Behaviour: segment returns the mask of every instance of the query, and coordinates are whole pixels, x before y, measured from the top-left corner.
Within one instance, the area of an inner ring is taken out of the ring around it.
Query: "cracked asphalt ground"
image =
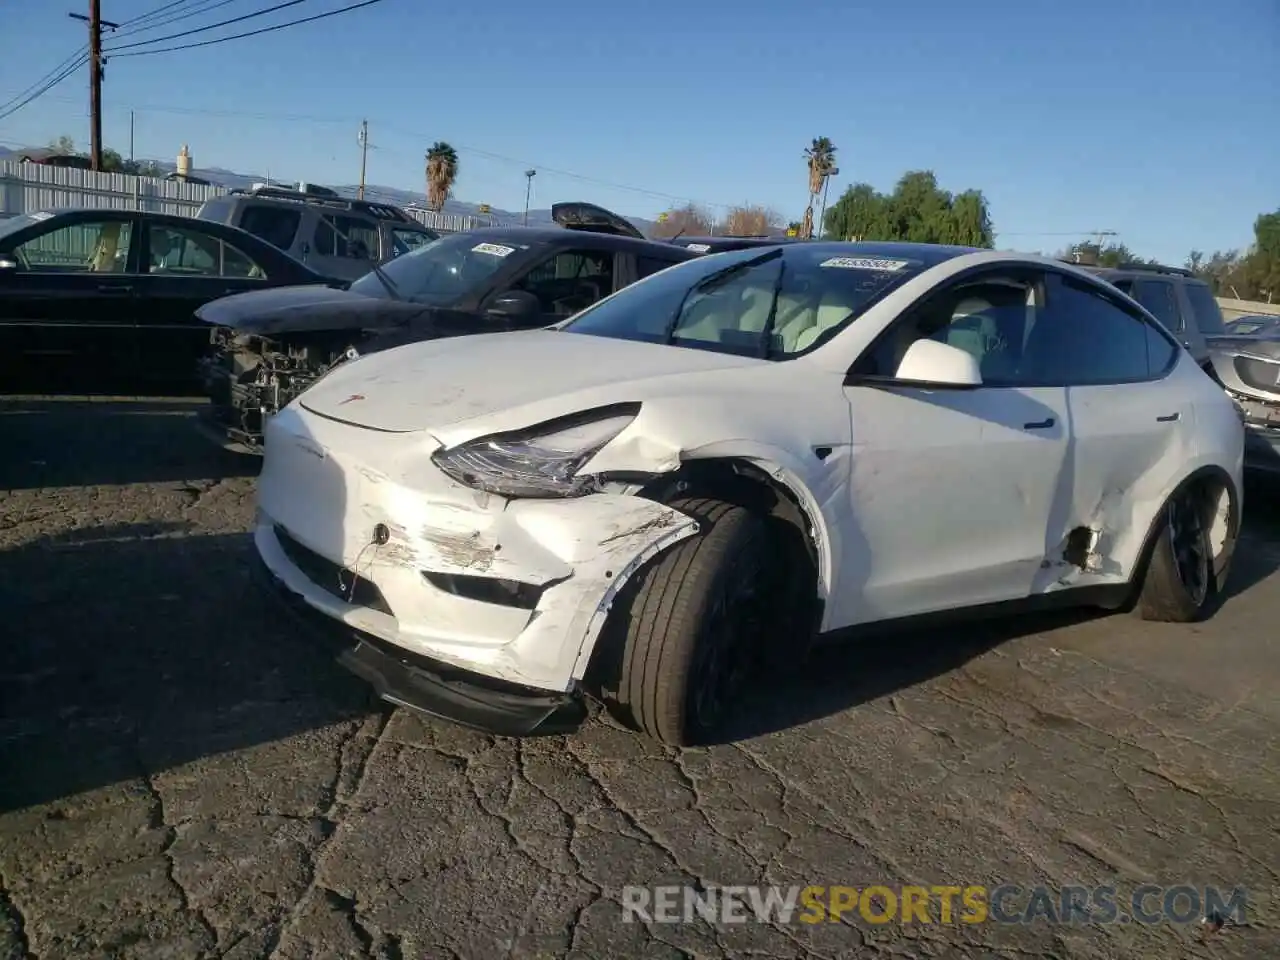
[[[596,717],[578,735],[514,742],[382,708],[251,590],[246,571],[253,503],[252,467],[223,456],[191,431],[192,402],[8,399],[0,408],[0,914],[0,958],[172,958],[843,957],[1280,957],[1275,891],[1280,854],[1280,512],[1254,491],[1228,603],[1211,621],[1190,627],[1146,624],[1124,615],[1041,617],[919,634],[819,654],[810,668],[753,694],[743,706],[742,741],[706,750],[668,751]],[[1203,925],[872,925],[859,918],[815,926],[622,923],[619,899],[623,884],[850,884],[1190,884],[1249,888],[1248,924],[1206,939]]]

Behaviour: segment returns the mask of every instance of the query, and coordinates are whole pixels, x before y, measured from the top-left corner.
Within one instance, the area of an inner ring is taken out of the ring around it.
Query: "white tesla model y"
[[[577,722],[585,695],[602,700],[631,724],[668,743],[697,743],[719,729],[747,663],[757,656],[796,656],[812,639],[920,615],[1051,602],[1134,608],[1146,618],[1185,622],[1203,615],[1221,594],[1240,523],[1243,426],[1232,402],[1148,312],[1114,288],[1067,264],[1035,256],[932,245],[807,242],[718,254],[664,269],[550,329],[435,340],[376,353],[335,369],[269,423],[255,543],[266,578],[340,640],[342,661],[392,702],[515,736]]]

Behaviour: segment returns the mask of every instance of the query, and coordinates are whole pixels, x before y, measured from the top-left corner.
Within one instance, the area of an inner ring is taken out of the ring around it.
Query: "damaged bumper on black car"
[[[202,361],[200,373],[210,403],[199,419],[201,431],[225,448],[238,453],[261,454],[265,422],[338,364],[356,356],[355,349],[328,350],[311,345],[295,346],[254,334],[242,333],[226,328],[215,328],[211,334],[211,353]]]

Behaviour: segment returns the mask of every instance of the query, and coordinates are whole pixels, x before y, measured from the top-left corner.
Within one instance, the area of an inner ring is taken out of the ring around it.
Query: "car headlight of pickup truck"
[[[591,492],[594,477],[578,475],[579,469],[629,425],[640,411],[638,403],[597,409],[569,418],[562,418],[522,430],[483,437],[434,453],[431,460],[446,474],[460,483],[507,497],[572,497]]]

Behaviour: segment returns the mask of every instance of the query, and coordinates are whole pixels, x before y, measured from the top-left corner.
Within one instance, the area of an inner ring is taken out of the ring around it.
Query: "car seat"
[[[855,309],[849,303],[850,297],[846,291],[832,290],[824,294],[812,315],[813,323],[795,333],[793,341],[783,340],[785,353],[798,353],[808,348],[827,332],[843,323]]]

